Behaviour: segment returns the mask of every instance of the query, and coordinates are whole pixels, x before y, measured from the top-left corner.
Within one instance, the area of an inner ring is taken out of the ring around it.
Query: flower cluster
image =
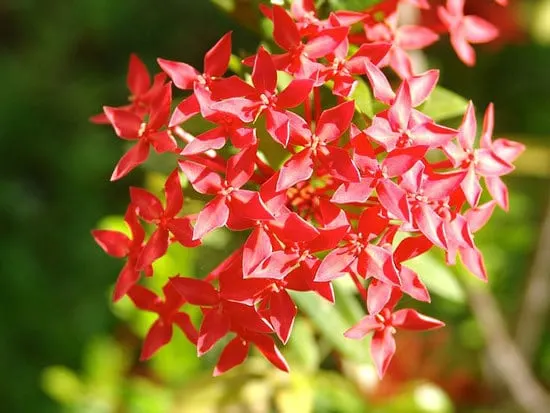
[[[332,280],[350,276],[369,313],[344,335],[355,340],[373,332],[371,351],[379,376],[383,375],[394,353],[396,329],[426,330],[443,326],[442,322],[409,309],[394,310],[403,294],[427,303],[431,298],[421,279],[405,262],[435,247],[445,251],[447,264],[454,264],[458,255],[469,270],[484,281],[487,277],[480,251],[475,245],[473,234],[488,221],[496,205],[508,209],[507,189],[500,177],[513,171],[512,163],[524,149],[521,144],[504,139],[493,140],[493,105],[487,107],[478,146],[475,110],[470,102],[459,130],[440,125],[419,110],[438,83],[438,70],[415,73],[407,51],[423,48],[436,41],[439,35],[428,27],[399,24],[399,6],[431,8],[428,0],[386,0],[363,12],[337,11],[323,19],[317,15],[312,0],[293,0],[289,11],[280,6],[262,7],[263,14],[273,22],[273,39],[281,52],[273,53],[260,46],[256,54],[242,61],[252,71],[246,81],[236,75],[224,77],[231,57],[231,33],[226,34],[206,53],[202,72],[185,63],[158,59],[162,72],[151,79],[146,67],[135,55],[131,57],[127,84],[131,92],[130,105],[104,108],[104,113],[93,118],[96,123],[110,123],[118,137],[134,143],[117,164],[110,180],[118,180],[146,161],[150,151],[173,154],[178,163],[166,180],[164,202],[144,189],[132,187],[125,219],[132,236],[109,230],[93,230],[94,239],[109,255],[126,260],[113,292],[115,301],[127,295],[139,308],[159,315],[146,336],[141,358],[146,360],[171,339],[174,323],[196,347],[200,357],[226,336],[230,335],[213,374],[218,375],[242,363],[253,345],[275,366],[285,371],[289,368],[277,345],[288,341],[298,309],[288,291],[310,291],[334,303]],[[153,263],[166,254],[169,245],[176,242],[188,248],[198,247],[206,235],[223,226],[232,231],[247,231],[247,240],[204,279],[177,275],[167,280],[162,298],[139,284],[141,275],[153,276]],[[450,0],[436,11],[450,34],[452,45],[465,63],[472,64],[475,56],[470,44],[488,41],[497,34],[488,22],[463,13],[464,0]],[[360,103],[352,98],[359,76],[364,76],[382,109],[370,119],[359,113]],[[207,202],[198,214],[182,216],[184,200],[181,172],[195,191],[206,196]],[[271,139],[288,155],[282,165],[270,165],[259,149],[265,139]],[[211,128],[195,137],[185,130],[187,120],[198,115],[211,124]],[[184,308],[199,307],[203,318],[197,328]],[[187,97],[172,107],[172,87],[189,92]],[[385,75],[383,67],[390,67],[401,79],[395,88]],[[481,205],[481,177],[492,200]],[[292,79],[281,89],[282,72]],[[144,228],[154,229],[148,237]]]

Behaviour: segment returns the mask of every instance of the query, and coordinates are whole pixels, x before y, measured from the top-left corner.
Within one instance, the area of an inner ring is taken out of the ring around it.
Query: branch
[[[526,413],[548,413],[550,404],[550,397],[542,386],[537,382],[519,350],[507,330],[506,325],[495,300],[487,288],[475,286],[469,281],[464,284],[473,313],[485,338],[488,354],[502,381],[507,387],[514,400]]]
[[[533,265],[529,276],[522,307],[521,306],[516,329],[515,340],[519,349],[527,361],[531,362],[540,342],[541,337],[546,325],[545,320],[550,308],[550,200],[549,200],[543,220],[538,245],[534,257]]]

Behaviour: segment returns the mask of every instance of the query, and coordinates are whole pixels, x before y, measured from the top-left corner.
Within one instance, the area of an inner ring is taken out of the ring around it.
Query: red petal
[[[147,311],[154,312],[159,312],[159,304],[161,304],[161,301],[159,297],[151,291],[139,285],[134,285],[128,292],[129,297],[133,302],[137,308]]]
[[[354,114],[355,107],[353,101],[348,101],[330,109],[323,111],[320,116],[315,133],[321,141],[328,143],[338,139],[349,127]]]
[[[373,331],[379,330],[385,326],[380,322],[372,315],[368,315],[363,317],[359,322],[345,332],[344,336],[351,339],[361,339],[367,334]]]
[[[270,54],[261,46],[259,49],[255,59],[252,75],[252,80],[255,87],[259,93],[265,93],[269,96],[275,91],[277,82],[277,76],[276,69]]]
[[[192,161],[179,161],[179,165],[185,175],[195,190],[203,194],[215,194],[222,189],[222,180],[219,175],[211,171],[203,165]]]
[[[509,205],[508,189],[500,177],[486,177],[485,182],[487,186],[488,191],[500,207],[506,211],[508,211]]]
[[[313,162],[311,149],[307,148],[292,156],[289,160],[287,160],[281,168],[277,183],[277,191],[283,191],[293,186],[299,182],[305,181],[311,177],[313,173]]]
[[[122,233],[117,231],[105,230],[93,230],[92,235],[97,244],[108,254],[114,257],[118,258],[122,258],[128,255],[131,241],[126,235]]]
[[[322,31],[312,39],[308,41],[304,48],[304,54],[310,59],[314,60],[323,57],[332,52],[345,40],[349,31],[349,27],[335,27],[326,29]]]
[[[411,219],[410,214],[410,207],[407,198],[407,193],[391,180],[387,179],[380,179],[376,189],[377,193],[381,204],[398,219],[408,223]]]
[[[277,99],[276,103],[277,107],[282,108],[293,108],[304,102],[307,98],[313,87],[314,83],[311,79],[294,79],[288,86],[277,95]]]
[[[190,342],[196,345],[198,338],[198,332],[192,323],[190,318],[188,314],[183,312],[178,312],[172,317],[172,322],[178,326],[185,335]]]
[[[270,220],[274,218],[263,202],[258,192],[246,190],[238,190],[231,193],[230,208],[231,216],[245,218],[251,220]]]
[[[157,61],[160,66],[165,73],[169,76],[176,87],[180,89],[185,90],[192,89],[193,85],[197,78],[200,74],[197,70],[188,64],[164,59],[159,58]]]
[[[137,139],[139,136],[139,132],[142,123],[142,119],[134,113],[127,111],[129,110],[114,108],[105,106],[103,109],[106,116],[113,127],[117,136],[127,139]]]
[[[279,46],[285,50],[291,50],[300,44],[300,35],[296,26],[291,16],[287,13],[285,9],[276,5],[273,8],[273,24],[274,22],[273,36],[274,40]]]
[[[118,277],[114,288],[113,295],[113,302],[116,302],[126,295],[131,288],[139,281],[140,274],[130,262],[127,262],[122,269]]]
[[[325,147],[326,151],[322,151],[318,153],[319,160],[328,171],[331,176],[342,181],[349,182],[360,182],[360,174],[349,154],[346,150],[336,146],[330,145]]]
[[[226,142],[225,131],[223,127],[218,127],[207,131],[199,135],[185,146],[181,153],[181,155],[185,156],[198,154],[203,153],[207,151],[212,149],[217,150],[223,148]]]
[[[200,212],[194,227],[193,236],[193,240],[203,239],[202,237],[213,230],[224,226],[227,222],[229,215],[229,209],[226,203],[226,198],[222,196],[218,196],[210,201]]]
[[[200,112],[200,108],[199,103],[196,96],[193,94],[180,102],[175,109],[169,122],[169,127],[173,127],[185,122],[192,117]]]
[[[393,315],[393,325],[407,330],[421,331],[434,329],[442,327],[445,325],[442,321],[427,316],[419,313],[415,310],[411,309],[403,309],[396,311]]]
[[[266,359],[276,367],[283,371],[288,372],[289,370],[289,366],[272,339],[270,337],[262,335],[255,335],[252,341],[266,358]]]
[[[117,164],[114,170],[110,179],[112,181],[117,180],[125,176],[134,169],[141,164],[146,160],[149,154],[149,145],[144,141],[140,140],[137,144],[132,147],[129,151],[124,154]]]
[[[371,342],[371,356],[376,367],[379,378],[382,379],[396,350],[396,346],[394,337],[390,328],[387,328],[381,331],[377,331],[373,336]]]
[[[166,181],[164,190],[165,190],[166,207],[164,212],[165,216],[169,217],[173,217],[179,213],[182,208],[183,204],[183,194],[180,180],[179,176],[178,169],[175,169],[168,177]]]
[[[277,335],[285,345],[286,344],[290,336],[295,318],[297,313],[297,309],[296,306],[287,292],[283,289],[278,292],[271,295],[269,302],[269,309],[270,321]]]
[[[231,157],[228,161],[227,166],[226,179],[231,187],[236,189],[241,187],[247,183],[253,174],[255,165],[256,153],[257,147],[250,147],[240,151],[238,154]]]
[[[172,337],[172,325],[164,322],[159,318],[151,327],[145,338],[142,350],[140,357],[140,361],[145,361],[152,357],[160,348],[169,343]]]
[[[483,257],[480,251],[476,248],[459,248],[459,253],[462,261],[469,271],[484,282],[488,279]]]
[[[400,272],[401,286],[401,290],[415,299],[421,301],[426,302],[430,302],[430,298],[429,293],[426,287],[422,282],[418,275],[412,270],[407,267],[403,266]]]
[[[437,41],[439,37],[437,33],[426,27],[409,25],[399,26],[398,35],[396,40],[401,48],[405,50],[412,50],[423,49]]]
[[[207,352],[221,339],[229,332],[230,324],[228,317],[217,309],[213,309],[205,312],[204,315],[199,332],[199,336],[197,342],[197,350],[198,356],[201,356]]]
[[[204,72],[209,75],[215,77],[220,77],[226,72],[229,62],[231,54],[231,32],[227,32],[206,54],[204,60]]]
[[[398,148],[391,151],[382,162],[382,170],[386,172],[387,176],[391,178],[401,176],[406,172],[413,167],[416,162],[422,159],[428,150],[428,146],[412,146],[405,148]]]
[[[136,263],[136,270],[142,270],[151,265],[155,261],[165,255],[168,248],[169,240],[169,235],[167,229],[157,228],[157,230],[153,233],[151,237],[143,248],[140,254]]]
[[[284,251],[275,251],[249,274],[248,275],[249,278],[267,278],[279,280],[284,278],[293,268],[296,263],[298,258],[297,254],[288,253]]]
[[[410,88],[408,82],[404,80],[398,90],[394,101],[388,112],[388,119],[394,130],[406,131],[408,128],[409,120],[411,115],[412,103]]]
[[[290,134],[290,128],[288,116],[283,112],[268,108],[266,115],[266,128],[271,137],[280,144],[285,147],[287,146]]]
[[[243,276],[246,277],[271,254],[272,250],[271,240],[265,231],[262,226],[257,226],[247,239],[244,245],[243,252]]]
[[[194,305],[201,306],[216,306],[219,302],[218,292],[216,290],[211,284],[205,281],[197,279],[185,277],[170,277],[170,282],[178,293],[188,302]]]
[[[408,78],[411,94],[412,102],[412,106],[416,107],[426,101],[429,96],[436,86],[439,79],[439,70],[430,70],[419,75]]]
[[[243,363],[247,357],[249,349],[249,343],[237,336],[226,345],[222,352],[213,372],[213,376],[218,376],[235,367]]]
[[[155,220],[160,219],[164,212],[162,205],[159,199],[147,191],[143,189],[135,187],[130,187],[130,193],[131,203],[136,207],[136,211],[139,216],[146,221],[151,222]]]
[[[346,275],[348,267],[355,261],[356,257],[348,248],[337,248],[329,253],[323,260],[316,273],[314,280],[317,282],[322,282],[331,281],[342,276]]]
[[[138,96],[144,94],[149,88],[151,81],[149,73],[146,67],[136,54],[131,54],[129,64],[127,79],[127,84],[128,88],[134,96]]]
[[[392,292],[392,288],[389,284],[373,279],[370,284],[367,291],[367,306],[368,312],[372,315],[379,313],[387,304],[391,296]]]
[[[172,233],[177,242],[181,244],[186,247],[194,247],[200,245],[200,240],[192,240],[193,232],[193,228],[191,225],[189,218],[174,218],[168,222],[167,226],[168,230]]]
[[[422,233],[434,244],[444,249],[446,248],[446,242],[443,230],[443,220],[427,205],[423,204],[419,204],[420,206],[412,209],[415,224]]]

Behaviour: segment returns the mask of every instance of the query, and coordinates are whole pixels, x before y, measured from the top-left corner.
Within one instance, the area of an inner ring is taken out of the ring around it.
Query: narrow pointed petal
[[[439,79],[439,70],[429,70],[424,73],[414,76],[409,79],[409,83],[411,94],[412,106],[416,107],[423,103],[427,100],[431,93],[434,89]]]
[[[275,66],[269,53],[262,47],[260,47],[255,59],[252,75],[252,80],[254,85],[260,94],[261,93],[272,94],[275,90],[277,82],[277,75]]]
[[[117,136],[126,139],[137,139],[139,136],[139,131],[143,120],[140,117],[133,113],[123,109],[109,107],[105,106],[103,109],[108,120],[113,127]]]
[[[365,202],[370,196],[374,190],[372,184],[374,180],[370,178],[364,178],[359,182],[346,182],[341,184],[334,193],[331,199],[331,202],[343,204],[350,203]]]
[[[149,145],[144,141],[139,140],[137,144],[132,147],[129,151],[124,154],[115,167],[110,180],[113,181],[117,180],[125,176],[138,166],[145,162],[149,154]]]
[[[382,379],[396,351],[396,343],[390,328],[387,328],[381,331],[377,331],[373,336],[371,342],[371,356],[376,367],[379,378]]]
[[[393,326],[408,330],[419,331],[429,330],[439,328],[444,326],[445,324],[441,321],[425,315],[419,313],[415,310],[411,309],[404,309],[396,311],[393,315]]]
[[[222,181],[219,175],[211,171],[205,166],[195,162],[189,161],[179,161],[179,166],[195,190],[202,194],[214,194],[222,189]]]
[[[230,326],[230,321],[228,317],[217,309],[212,309],[205,312],[199,331],[199,336],[197,342],[197,353],[199,357],[206,353],[221,339],[229,332]]]
[[[161,203],[159,199],[144,189],[135,187],[130,187],[130,193],[131,203],[136,207],[136,211],[139,216],[146,221],[150,222],[154,220],[158,219],[162,216],[164,211]]]
[[[297,27],[291,16],[287,12],[285,9],[276,5],[273,8],[273,22],[274,26],[273,35],[274,40],[279,46],[285,50],[291,50],[300,44],[300,35]]]
[[[200,74],[197,70],[188,64],[164,59],[159,58],[157,61],[162,70],[168,75],[176,87],[180,89],[185,90],[192,89],[194,83],[197,79]]]
[[[373,90],[374,97],[384,103],[388,105],[392,103],[395,97],[395,94],[392,89],[389,82],[383,72],[374,64],[368,60],[364,62],[365,66],[365,70],[370,83]]]
[[[479,182],[479,178],[476,174],[475,167],[470,167],[464,179],[461,183],[461,187],[468,202],[472,207],[476,207],[480,199],[482,190],[481,186]]]
[[[327,143],[333,142],[343,135],[345,131],[349,128],[354,113],[355,107],[353,101],[348,101],[324,111],[321,114],[316,129],[315,133],[320,140]]]
[[[288,117],[285,113],[274,109],[269,108],[266,112],[266,128],[269,134],[273,139],[284,147],[288,145],[290,134],[290,125]]]
[[[155,261],[165,255],[168,248],[169,240],[169,235],[168,230],[161,228],[157,228],[143,248],[137,260],[136,265],[136,270],[143,270]]]
[[[217,196],[204,207],[200,212],[194,227],[193,236],[194,240],[202,239],[202,237],[213,230],[224,226],[227,222],[229,214],[229,209],[227,206],[225,197]]]
[[[323,57],[332,52],[345,40],[350,28],[342,26],[343,27],[337,27],[326,29],[322,31],[312,39],[308,41],[304,48],[304,52],[308,57],[310,59],[317,59]]]
[[[113,290],[113,302],[116,302],[126,295],[136,284],[140,277],[140,272],[136,270],[134,266],[128,261],[124,266],[119,274]],[[156,299],[156,296],[153,295],[153,303]]]
[[[425,302],[429,302],[431,301],[429,293],[426,287],[421,280],[417,273],[405,266],[403,266],[400,271],[401,285],[401,290],[413,298],[419,301]]]
[[[277,106],[280,108],[293,108],[304,102],[307,98],[313,87],[314,81],[310,79],[294,79],[287,87],[278,94],[277,99]]]
[[[217,363],[214,369],[213,376],[216,377],[243,363],[247,358],[249,350],[249,343],[241,338],[240,337],[236,337],[228,343],[223,350]]]
[[[407,193],[391,180],[387,179],[380,179],[376,189],[377,193],[381,204],[392,214],[398,219],[408,223],[411,219],[410,210],[410,206],[407,199]]]
[[[203,280],[186,277],[172,277],[169,281],[178,293],[189,303],[198,306],[216,306],[219,302],[218,292],[215,289],[211,284]]]
[[[284,345],[288,342],[297,312],[297,308],[288,293],[283,288],[280,291],[271,295],[270,301],[269,318],[275,332]]]
[[[486,177],[485,181],[488,191],[492,197],[503,210],[508,211],[509,207],[509,201],[508,190],[506,186],[500,177],[493,176],[495,177]]]
[[[143,347],[140,356],[140,361],[144,361],[149,359],[161,348],[170,342],[172,335],[173,330],[171,324],[167,323],[160,319],[157,319],[151,327],[144,340]]]
[[[281,168],[278,180],[277,181],[277,191],[283,191],[295,185],[296,183],[304,181],[310,178],[313,173],[313,162],[311,149],[307,148],[294,155],[288,160],[285,163]]]
[[[459,248],[459,253],[462,261],[466,267],[471,273],[481,280],[486,282],[488,280],[487,273],[484,262],[483,256],[480,251],[476,248]]]
[[[392,286],[386,283],[380,281],[376,279],[373,279],[370,284],[367,291],[367,309],[369,313],[373,315],[378,313],[385,307],[389,300],[391,296],[392,292]]]
[[[118,258],[122,258],[128,255],[129,249],[131,244],[131,240],[123,233],[117,231],[107,230],[93,230],[92,235],[97,244],[108,254],[114,257]]]
[[[243,252],[243,275],[245,278],[273,252],[270,238],[261,226],[256,226],[256,227],[247,239],[244,245]]]
[[[209,75],[215,77],[220,77],[226,72],[229,62],[231,54],[231,32],[227,32],[206,54],[204,60],[204,72]]]
[[[263,335],[255,335],[253,341],[256,346],[268,361],[276,367],[281,370],[285,372],[289,372],[289,367],[284,357],[276,346],[274,341],[269,336]]]
[[[344,336],[351,339],[362,339],[366,335],[371,332],[376,331],[383,328],[385,326],[373,316],[375,315],[368,315],[363,317],[359,322],[345,332]]]
[[[149,88],[151,81],[149,73],[146,66],[140,59],[137,55],[132,53],[130,57],[127,79],[127,84],[128,88],[134,96],[138,96],[144,94]]]
[[[356,260],[356,256],[346,248],[337,248],[329,253],[323,260],[316,273],[314,280],[317,282],[323,282],[330,281],[343,276],[347,273],[347,268]]]

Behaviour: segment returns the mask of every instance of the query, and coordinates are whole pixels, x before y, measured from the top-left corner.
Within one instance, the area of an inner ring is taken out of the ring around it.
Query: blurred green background
[[[377,385],[369,362],[367,344],[342,342],[323,329],[322,305],[308,300],[302,304],[312,314],[297,321],[295,336],[287,351],[293,374],[285,377],[255,358],[227,378],[209,379],[212,359],[198,360],[181,335],[148,366],[136,362],[141,336],[152,319],[136,313],[124,302],[114,310],[109,305],[109,292],[121,264],[105,255],[94,243],[89,232],[107,215],[122,214],[128,201],[127,186],[145,182],[143,171],[115,184],[107,182],[123,147],[109,128],[89,124],[88,117],[101,111],[102,104],[122,105],[127,97],[124,81],[130,52],[136,52],[154,72],[156,56],[201,65],[203,53],[224,33],[234,29],[234,52],[253,50],[260,40],[248,1],[239,0],[232,17],[210,2],[190,0],[79,0],[3,0],[0,4],[0,132],[3,155],[0,178],[0,266],[3,284],[0,293],[0,412],[216,412],[303,412],[468,412],[519,411],[487,361],[484,341],[463,289],[446,267],[423,264],[442,291],[424,311],[445,320],[448,326],[442,333],[399,337],[400,349],[386,382]],[[530,148],[518,162],[518,171],[506,180],[511,189],[511,213],[496,212],[491,223],[475,238],[486,255],[490,276],[490,287],[511,332],[515,331],[534,261],[550,188],[550,11],[547,0],[511,1],[521,7],[512,13],[523,34],[496,48],[479,48],[479,64],[472,70],[461,65],[445,40],[426,52],[430,61],[442,70],[442,85],[474,100],[479,112],[492,100],[496,106],[496,134],[527,143]],[[550,334],[544,321],[535,320],[541,331],[528,362],[539,382],[550,387]],[[197,255],[175,251],[159,265],[162,272],[201,270]],[[350,324],[358,307],[349,308],[337,313],[330,328]],[[211,255],[224,249],[223,237],[208,244]],[[154,174],[146,179],[150,188],[156,187]],[[118,226],[116,217],[101,223]],[[340,296],[350,295],[342,284]],[[248,29],[236,21],[249,22]],[[541,271],[548,278],[548,266]]]

